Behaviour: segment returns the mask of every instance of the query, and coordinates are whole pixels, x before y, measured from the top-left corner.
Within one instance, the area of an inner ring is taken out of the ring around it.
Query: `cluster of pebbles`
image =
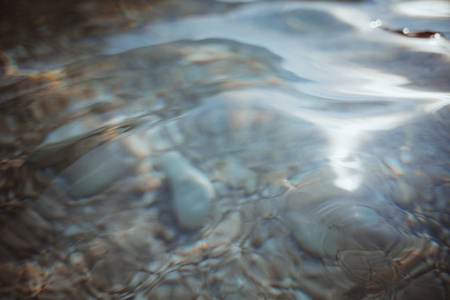
[[[0,154],[2,158],[0,169],[5,175],[0,184],[0,206],[7,209],[15,199],[24,200],[37,197],[35,191],[42,192],[48,183],[45,178],[52,177],[49,170],[41,174],[49,166],[57,173],[91,150],[142,124],[155,123],[180,115],[199,105],[204,98],[228,90],[237,90],[252,87],[268,87],[279,86],[292,75],[282,69],[279,65],[281,59],[262,48],[224,40],[206,40],[197,42],[183,41],[142,48],[111,56],[97,57],[80,61],[57,69],[29,74],[13,69],[10,76],[3,78],[0,91],[0,106],[3,116],[0,120]],[[39,174],[36,179],[28,173]]]
[[[39,299],[296,299],[415,299],[429,298],[444,299],[448,293],[448,230],[441,228],[437,237],[429,230],[447,214],[443,189],[448,181],[441,174],[429,173],[440,180],[439,187],[424,206],[423,189],[415,189],[405,176],[396,175],[400,170],[390,160],[380,161],[373,157],[367,162],[378,162],[359,189],[349,192],[334,186],[335,174],[320,151],[326,141],[309,123],[264,108],[256,102],[234,103],[233,95],[227,95],[199,108],[194,112],[154,125],[144,126],[91,152],[63,171],[33,205],[11,217],[1,230],[2,292],[19,298],[27,296]],[[403,181],[392,187],[372,179]],[[409,170],[422,176],[419,170]]]
[[[2,87],[0,109],[9,116],[1,119],[2,169],[8,176],[1,180],[3,213],[0,217],[0,297],[7,299],[312,299],[446,299],[450,294],[448,199],[449,181],[448,107],[444,107],[435,115],[416,120],[389,131],[373,133],[353,155],[361,162],[361,183],[351,191],[335,185],[337,175],[327,155],[328,136],[313,123],[265,104],[293,93],[290,83],[302,80],[280,68],[280,58],[261,48],[224,40],[201,40],[176,42],[73,63],[50,72],[12,77]],[[51,114],[52,121],[43,122]]]

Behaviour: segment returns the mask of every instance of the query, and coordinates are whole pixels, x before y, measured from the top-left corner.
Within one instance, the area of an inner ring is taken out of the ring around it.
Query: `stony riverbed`
[[[449,45],[440,14],[414,10],[424,2],[348,3],[257,1],[212,1],[211,11],[195,6],[206,1],[188,1],[185,7],[171,12],[178,17],[169,21],[156,17],[148,25],[103,32],[106,36],[74,48],[72,62],[66,53],[56,54],[49,40],[47,50],[34,56],[18,47],[2,51],[3,69],[0,88],[0,299],[447,299],[450,293],[449,260],[450,131],[448,85]],[[115,24],[168,12],[172,1],[159,1],[126,17],[111,17]],[[403,22],[409,26],[408,32],[395,32],[396,25]],[[427,31],[416,22],[430,26]]]

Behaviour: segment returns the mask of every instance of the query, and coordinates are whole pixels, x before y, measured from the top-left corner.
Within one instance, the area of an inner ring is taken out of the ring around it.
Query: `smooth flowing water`
[[[19,25],[21,6],[6,2],[0,26],[3,30],[0,86],[0,299],[446,299],[450,298],[450,4],[444,1],[365,1],[351,2],[217,1],[209,0],[129,2],[107,0],[96,3],[84,1],[66,6],[45,1],[39,6],[28,5],[31,18]]]

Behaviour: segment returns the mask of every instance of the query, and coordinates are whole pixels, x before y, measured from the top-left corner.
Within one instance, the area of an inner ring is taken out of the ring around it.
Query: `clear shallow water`
[[[7,64],[1,81],[2,205],[0,245],[1,269],[8,275],[1,277],[1,295],[6,298],[71,299],[103,298],[150,299],[447,299],[449,294],[449,105],[448,5],[444,2],[367,2],[349,3],[254,1],[211,12],[136,26],[98,40],[98,47],[68,59],[62,54],[38,59],[17,59],[15,50],[5,52]]]

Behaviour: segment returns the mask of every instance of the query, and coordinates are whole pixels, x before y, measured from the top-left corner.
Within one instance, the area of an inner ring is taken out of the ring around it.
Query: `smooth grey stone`
[[[184,157],[178,152],[173,151],[164,154],[162,158],[162,166],[170,182],[173,194],[172,205],[180,227],[187,230],[194,230],[203,226],[206,221],[212,201],[215,197],[214,187],[204,173],[197,169]]]

